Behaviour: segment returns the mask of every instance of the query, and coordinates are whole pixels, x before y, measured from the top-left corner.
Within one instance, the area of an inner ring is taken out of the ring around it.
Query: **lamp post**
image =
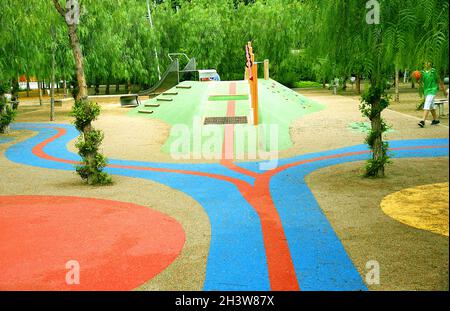
[[[154,52],[157,66],[158,76],[159,81],[161,78],[161,74],[159,65],[159,61],[157,51],[156,46],[154,48]],[[148,18],[150,25],[151,29],[154,29],[153,23],[151,15],[150,5],[149,0],[147,0],[147,4]]]

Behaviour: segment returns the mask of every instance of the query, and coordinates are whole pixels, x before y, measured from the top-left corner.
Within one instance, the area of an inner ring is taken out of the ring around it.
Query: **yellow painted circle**
[[[385,214],[406,225],[444,235],[449,237],[449,182],[441,183],[426,185],[404,189],[386,196],[381,203],[381,208]]]

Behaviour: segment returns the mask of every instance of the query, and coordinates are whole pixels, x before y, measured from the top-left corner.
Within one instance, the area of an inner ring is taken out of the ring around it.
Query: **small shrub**
[[[100,145],[104,137],[102,131],[93,128],[91,123],[98,118],[100,111],[100,107],[97,103],[88,101],[87,99],[76,100],[72,109],[71,114],[75,118],[74,123],[75,126],[81,133],[76,144],[79,151],[78,153],[82,159],[81,165],[76,165],[76,170],[82,179],[87,181],[88,184],[95,185],[101,185],[110,184],[112,181],[111,177],[105,172],[102,171],[107,164],[107,158],[99,152]]]
[[[12,123],[16,116],[17,112],[18,111],[14,110],[10,104],[6,103],[6,100],[4,96],[0,96],[0,133],[5,133],[9,127],[10,124]]]

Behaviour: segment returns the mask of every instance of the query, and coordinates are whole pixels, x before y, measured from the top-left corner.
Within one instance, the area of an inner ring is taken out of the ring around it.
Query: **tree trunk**
[[[67,18],[67,12],[61,6],[59,0],[53,0],[53,4],[58,12],[66,22],[68,28],[70,43],[75,62],[76,70],[76,79],[78,91],[74,94],[75,99],[78,101],[82,108],[86,110],[89,109],[88,92],[84,70],[83,61],[83,56],[77,33],[77,23],[69,21]],[[96,162],[95,158],[98,153],[96,147],[83,157],[86,163],[84,164],[89,168],[96,168]],[[86,122],[82,129],[83,136],[85,144],[89,140],[88,136],[93,132],[91,121],[93,119],[88,118],[88,122]],[[89,184],[93,182],[92,178],[97,178],[96,173],[88,173],[87,179]],[[69,0],[66,0],[66,7],[69,2]],[[78,9],[82,9],[79,6]]]
[[[361,77],[358,73],[356,76],[356,90],[357,94],[361,94]]]
[[[77,24],[67,22],[66,17],[66,12],[61,6],[58,0],[53,0],[54,5],[56,9],[62,17],[66,20],[66,24],[68,28],[69,36],[70,43],[74,58],[75,62],[76,72],[76,78],[78,89],[78,91],[75,95],[75,100],[80,100],[85,101],[88,97],[88,93],[85,74],[84,72],[83,57],[77,33]],[[86,155],[86,161],[88,162],[88,166],[92,166],[95,154],[94,153]],[[90,133],[91,129],[91,125],[89,122],[83,129],[84,138]]]
[[[343,83],[342,90],[345,92],[347,88],[347,78],[346,76],[343,80]]]
[[[27,82],[26,87],[26,91],[27,97],[30,97],[30,82],[29,77],[27,74],[26,84]]]
[[[98,80],[95,84],[95,95],[99,95],[99,83]]]
[[[37,84],[38,84],[39,100],[40,105],[41,107],[43,103],[42,98],[42,86],[41,82],[38,81]]]
[[[79,42],[78,36],[76,32],[76,24],[69,24],[68,27],[69,31],[69,35],[71,46],[75,61],[76,67],[76,76],[79,90],[77,96],[76,94],[76,99],[79,100],[87,97],[88,95],[86,81],[83,64],[83,57]]]
[[[107,83],[105,91],[105,94],[108,95],[110,94],[110,84],[108,81]]]
[[[116,94],[118,94],[120,90],[120,83],[117,83],[116,86],[115,90]]]
[[[400,102],[399,95],[399,82],[400,84],[399,77],[399,70],[397,64],[395,67],[395,102],[398,103]]]
[[[12,100],[17,100],[18,98],[18,91],[19,89],[18,84],[18,80],[16,77],[12,79],[12,90],[11,94],[12,96]]]
[[[371,121],[371,125],[373,130],[381,133],[375,137],[373,148],[373,154],[372,158],[376,161],[382,158],[383,156],[382,146],[383,144],[381,130],[380,132],[381,126],[381,113],[378,113]],[[384,166],[379,166],[378,170],[376,173],[376,177],[384,177]],[[380,105],[379,100],[378,102],[373,104],[375,109],[378,109],[377,104],[378,106]]]
[[[322,86],[324,90],[326,87],[326,81],[324,78],[322,81]]]
[[[67,83],[65,77],[63,77],[63,97],[66,98],[67,96]]]
[[[87,100],[88,96],[88,92],[84,70],[83,61],[83,55],[80,46],[78,36],[76,32],[76,25],[74,24],[68,25],[69,31],[69,36],[72,49],[75,61],[76,67],[76,75],[78,87],[78,94],[76,94],[76,100]],[[94,161],[95,153],[91,153],[86,155],[86,159],[88,167],[92,167]],[[84,137],[86,142],[86,137],[91,131],[91,125],[90,123],[85,126],[83,130]],[[88,178],[88,184],[90,181],[88,176]]]

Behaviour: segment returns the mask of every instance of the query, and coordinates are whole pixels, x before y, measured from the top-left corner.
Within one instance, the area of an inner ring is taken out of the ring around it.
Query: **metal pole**
[[[159,81],[161,78],[161,74],[159,65],[159,61],[157,51],[156,46],[154,47],[154,51],[157,67]],[[149,0],[147,0],[147,5],[148,17],[151,29],[154,29],[153,23],[151,15],[150,5]]]

